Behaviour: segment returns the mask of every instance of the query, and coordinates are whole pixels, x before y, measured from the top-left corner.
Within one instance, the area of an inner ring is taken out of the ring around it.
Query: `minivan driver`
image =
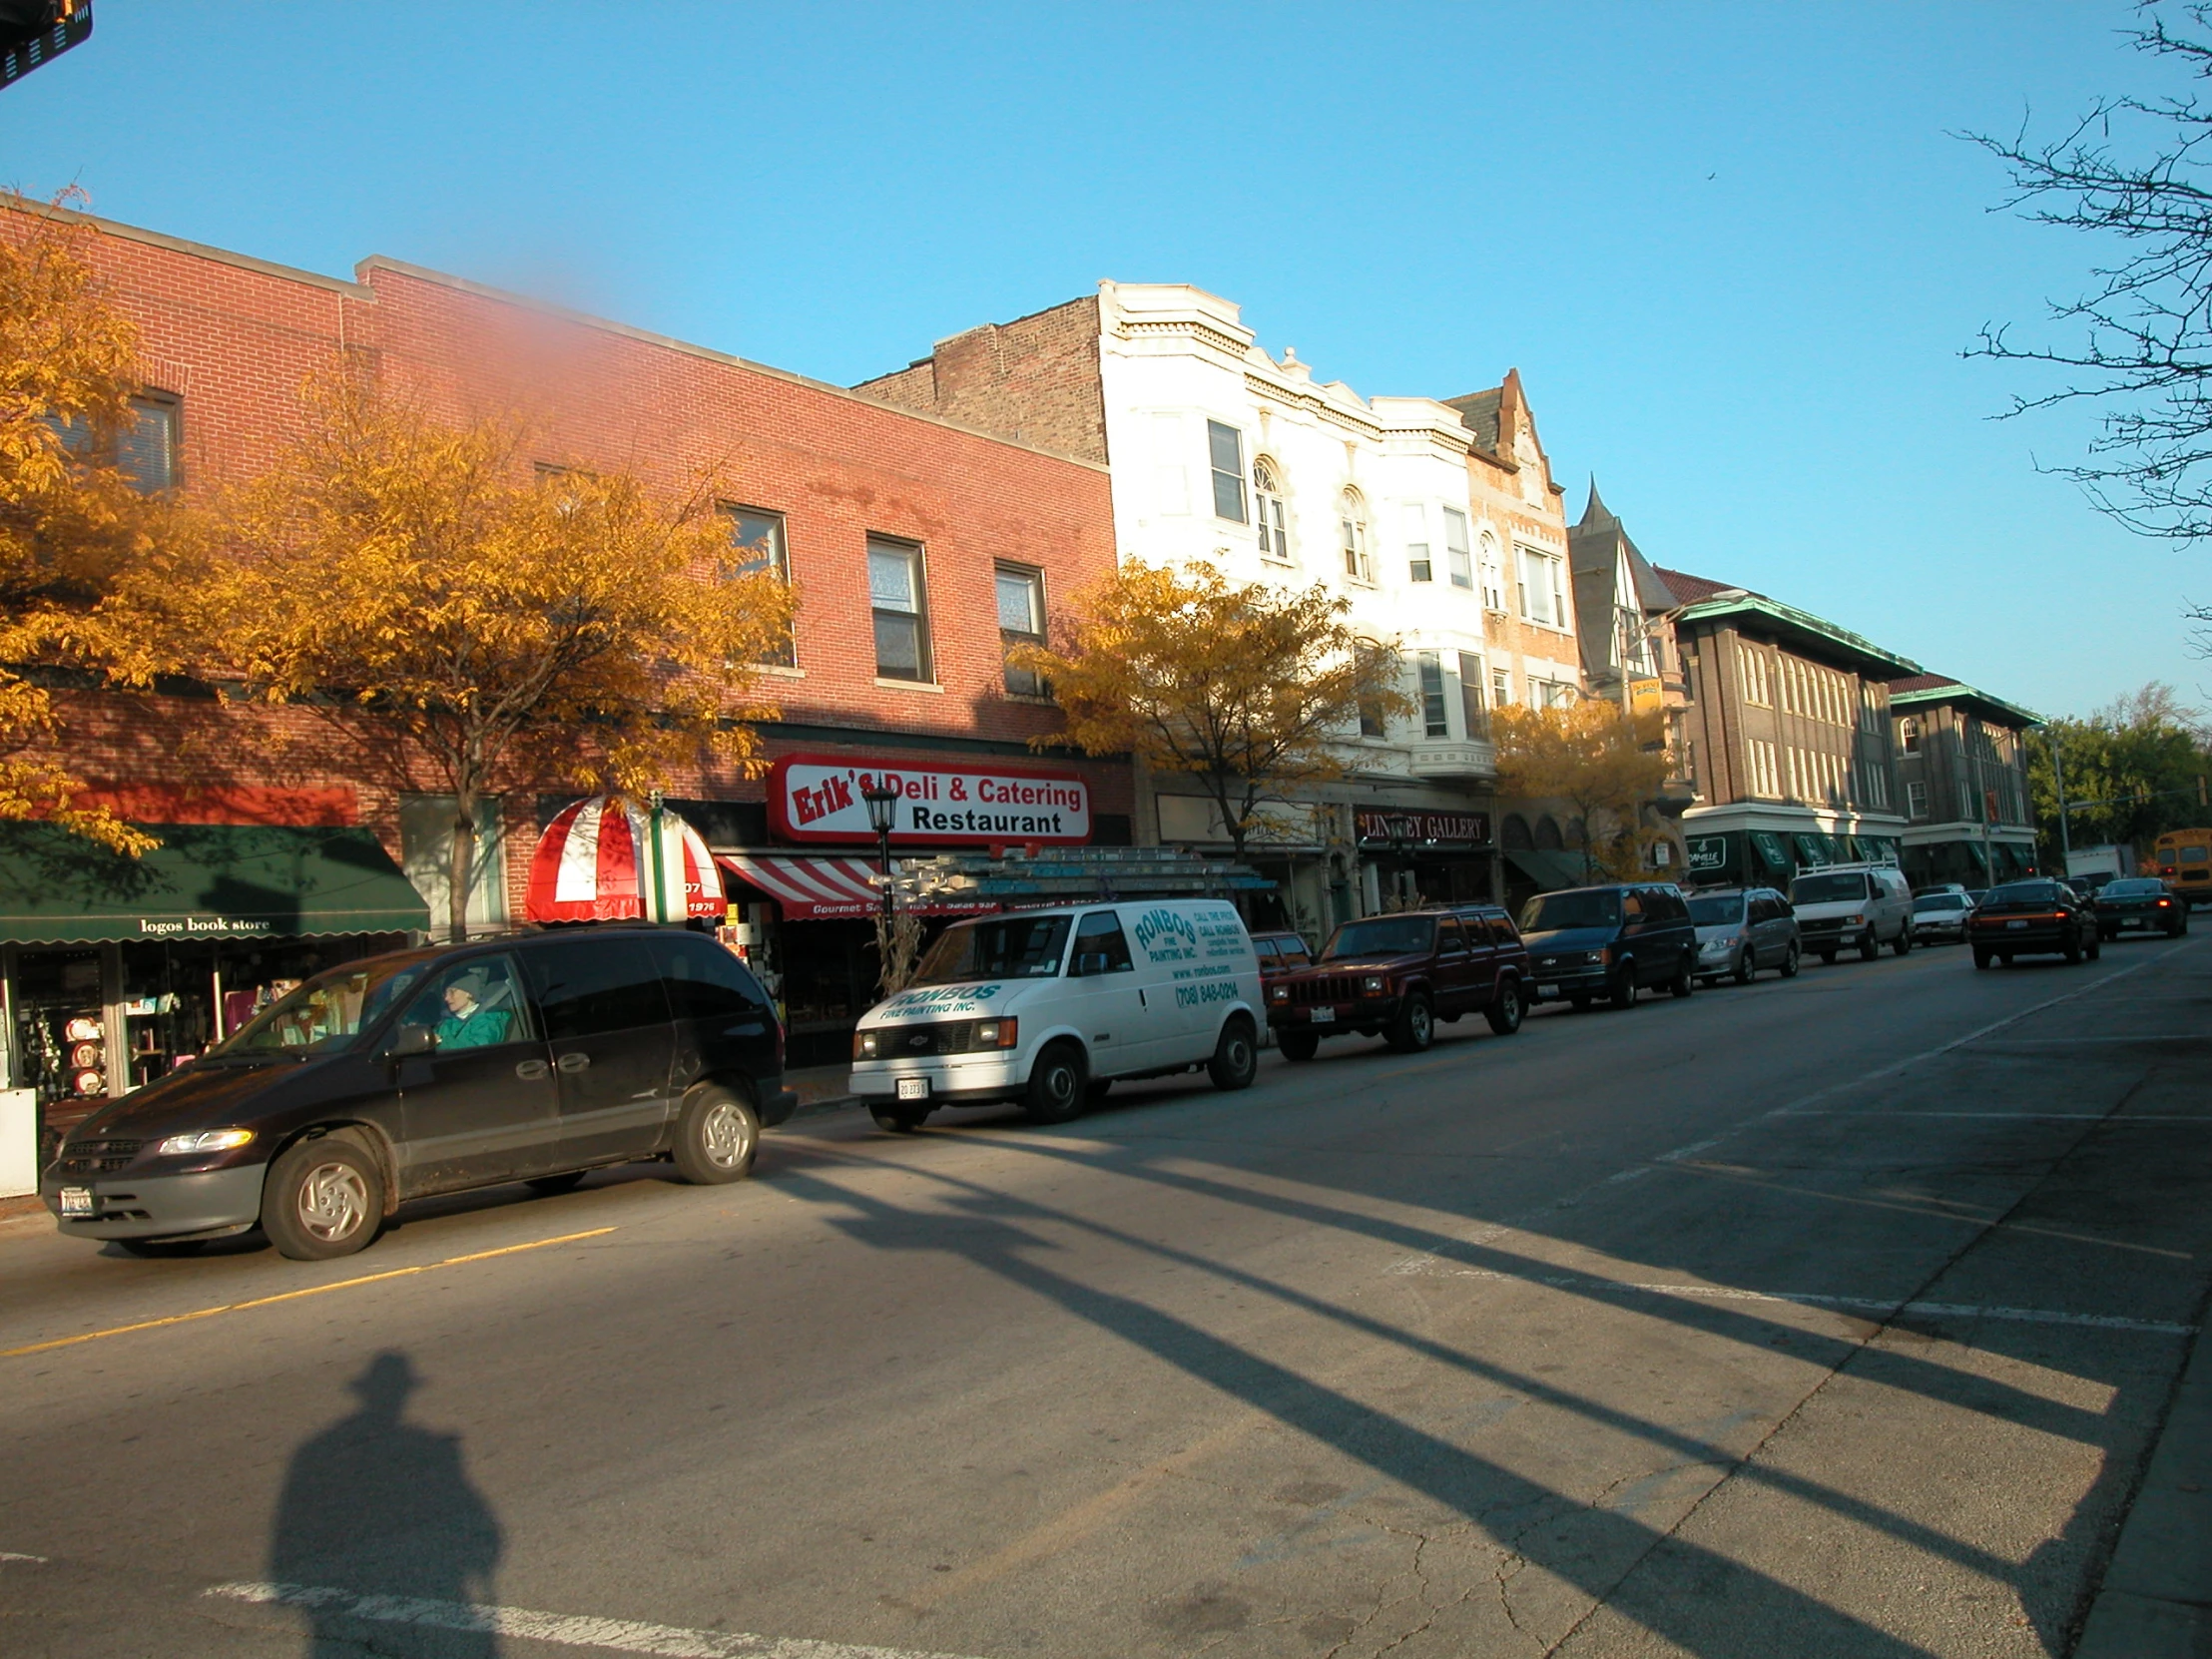
[[[482,996],[486,988],[485,974],[475,969],[459,975],[442,993],[448,1014],[435,1025],[435,1034],[440,1051],[497,1045],[506,1041],[513,1018],[510,1010],[482,1006]]]

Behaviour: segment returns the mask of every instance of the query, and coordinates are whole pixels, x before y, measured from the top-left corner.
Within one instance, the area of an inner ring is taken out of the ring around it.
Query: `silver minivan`
[[[1798,923],[1790,902],[1775,888],[1755,887],[1704,890],[1690,894],[1688,902],[1698,941],[1697,976],[1709,985],[1726,975],[1739,984],[1750,984],[1761,968],[1773,967],[1785,978],[1797,975],[1802,952]]]

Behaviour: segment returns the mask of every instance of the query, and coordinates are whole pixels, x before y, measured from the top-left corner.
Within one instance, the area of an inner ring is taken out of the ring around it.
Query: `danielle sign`
[[[1024,841],[1059,844],[1087,843],[1092,830],[1088,787],[1078,774],[1023,767],[947,768],[799,755],[777,761],[769,785],[770,818],[778,837],[795,841],[862,843],[874,840],[861,792],[879,782],[898,794],[890,839],[895,843],[985,844]]]

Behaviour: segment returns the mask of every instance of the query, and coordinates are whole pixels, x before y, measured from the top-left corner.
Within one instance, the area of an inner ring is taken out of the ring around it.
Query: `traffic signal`
[[[10,85],[34,69],[89,38],[93,27],[91,0],[0,0],[0,88]]]

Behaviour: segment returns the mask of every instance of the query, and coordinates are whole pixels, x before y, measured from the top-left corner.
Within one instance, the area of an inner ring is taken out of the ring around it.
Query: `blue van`
[[[1620,883],[1565,889],[1535,895],[1525,904],[1519,922],[1529,957],[1534,1002],[1568,1000],[1579,1010],[1601,996],[1618,1009],[1632,1006],[1639,988],[1665,986],[1678,998],[1693,994],[1698,950],[1695,927],[1685,898],[1673,883]]]

